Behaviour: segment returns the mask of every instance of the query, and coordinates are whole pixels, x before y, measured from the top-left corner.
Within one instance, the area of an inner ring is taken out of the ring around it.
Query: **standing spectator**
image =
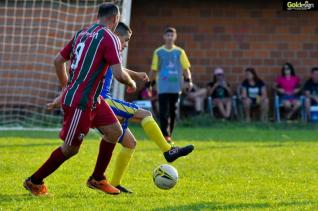
[[[309,118],[310,120],[311,118],[311,106],[317,106],[318,104],[318,67],[314,67],[311,71],[311,78],[305,83],[304,88],[304,93],[307,98],[306,99],[306,111]]]
[[[232,94],[229,83],[225,82],[224,72],[222,68],[216,68],[214,71],[214,80],[208,84],[208,95],[212,97],[212,102],[218,109],[222,117],[226,119],[229,119],[231,114],[232,102],[231,98]]]
[[[264,83],[258,76],[254,68],[248,68],[245,70],[246,74],[246,79],[242,82],[241,87],[241,92],[244,108],[246,120],[248,122],[250,122],[251,118],[251,108],[254,107],[260,107],[261,113],[260,119],[264,122],[268,121],[269,100],[267,94],[266,88]]]
[[[158,91],[159,107],[159,112],[160,126],[161,130],[165,137],[168,142],[170,142],[175,123],[177,103],[179,99],[182,88],[183,77],[184,75],[184,80],[191,90],[192,84],[190,68],[190,63],[186,54],[183,49],[175,45],[175,42],[177,38],[177,33],[175,28],[169,27],[164,32],[163,39],[164,37],[164,45],[158,48],[154,51],[150,75],[151,80],[155,80],[157,74]]]
[[[293,117],[293,115],[297,112],[301,105],[298,94],[299,94],[301,90],[300,87],[300,79],[297,75],[296,77],[295,71],[293,67],[290,63],[285,63],[282,68],[281,72],[281,76],[278,77],[274,86],[274,90],[280,95],[282,104],[285,109],[287,112],[286,119],[289,120]]]

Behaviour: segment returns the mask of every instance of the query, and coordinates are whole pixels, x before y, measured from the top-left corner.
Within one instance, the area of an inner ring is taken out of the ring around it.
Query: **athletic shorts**
[[[300,99],[299,98],[299,97],[295,95],[282,95],[281,97],[281,101],[288,101],[292,102]]]
[[[60,138],[67,144],[71,146],[80,146],[84,138],[88,133],[90,128],[97,128],[101,126],[111,125],[118,121],[115,115],[107,103],[106,103],[102,97],[100,103],[97,103],[96,108],[92,109],[88,108],[84,109],[76,108],[63,105],[62,106],[64,113],[63,127],[60,133]]]
[[[128,122],[130,118],[132,118],[139,109],[139,106],[135,104],[120,100],[112,98],[111,96],[106,96],[105,99],[106,103],[110,106],[112,110],[115,114],[117,116],[123,118],[123,122],[121,123],[123,131],[123,135],[120,137],[119,142],[120,143],[121,143],[126,130],[127,130],[128,126]]]
[[[317,106],[318,104],[316,101],[311,99],[311,106]]]

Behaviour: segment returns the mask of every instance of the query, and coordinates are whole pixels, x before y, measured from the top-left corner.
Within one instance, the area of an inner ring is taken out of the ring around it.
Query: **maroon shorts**
[[[81,145],[83,139],[88,133],[90,128],[99,128],[97,127],[113,124],[118,121],[115,115],[111,109],[106,102],[102,99],[99,104],[98,102],[95,109],[87,108],[84,110],[77,108],[70,107],[63,104],[62,106],[64,113],[63,127],[60,133],[60,138],[67,144],[71,146],[77,146]]]

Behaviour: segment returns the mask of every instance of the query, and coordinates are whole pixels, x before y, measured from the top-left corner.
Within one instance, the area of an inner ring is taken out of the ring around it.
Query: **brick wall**
[[[132,13],[131,26],[134,32],[129,48],[128,66],[133,69],[143,71],[149,71],[153,50],[162,44],[162,31],[167,26],[176,26],[178,33],[178,39],[177,44],[185,49],[191,62],[194,81],[202,86],[212,79],[212,72],[215,67],[224,67],[227,79],[233,84],[238,84],[244,77],[244,68],[252,66],[267,83],[271,83],[280,71],[282,64],[288,61],[293,64],[298,74],[304,79],[308,74],[311,67],[318,64],[318,12],[281,12],[281,1],[230,1],[202,0],[189,0],[185,1],[177,0],[134,0],[132,7]]]

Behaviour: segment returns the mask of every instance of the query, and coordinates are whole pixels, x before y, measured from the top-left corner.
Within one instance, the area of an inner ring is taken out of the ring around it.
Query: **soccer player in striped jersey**
[[[55,62],[55,69],[63,90],[59,97],[57,97],[49,107],[61,104],[64,111],[64,118],[63,127],[60,133],[60,137],[64,142],[62,146],[53,151],[48,160],[30,177],[24,181],[24,186],[32,194],[38,196],[48,194],[47,189],[43,182],[44,179],[52,173],[69,158],[77,154],[83,139],[91,127],[100,129],[104,135],[100,144],[99,153],[94,172],[87,182],[87,184],[90,188],[97,189],[110,194],[119,194],[120,190],[112,186],[106,179],[104,174],[109,163],[116,143],[122,134],[122,129],[120,124],[111,109],[103,99],[99,96],[103,83],[105,74],[109,67],[111,66],[116,79],[129,86],[131,91],[136,90],[136,85],[127,72],[121,69],[121,45],[119,39],[113,33],[119,21],[120,12],[116,5],[110,3],[106,3],[99,6],[98,17],[99,22],[77,32],[73,38],[56,57]],[[71,62],[69,78],[64,63],[70,59]]]
[[[114,172],[112,177],[111,184],[122,192],[127,193],[132,193],[132,191],[121,185],[121,180],[126,170],[131,159],[136,146],[136,139],[128,128],[128,123],[129,119],[140,122],[143,129],[150,139],[154,141],[163,153],[164,157],[168,162],[172,162],[181,156],[185,156],[192,152],[194,148],[192,144],[185,147],[172,147],[165,139],[158,125],[152,116],[151,112],[140,108],[135,104],[112,98],[111,93],[111,85],[113,77],[111,67],[106,73],[104,86],[101,93],[102,96],[110,106],[116,115],[122,122],[122,127],[124,132],[119,141],[121,143],[122,147],[116,159]],[[132,34],[131,29],[124,23],[120,22],[116,28],[115,33],[120,39],[122,50],[126,47]],[[146,73],[142,72],[135,72],[129,69],[125,69],[134,80],[148,81],[149,79]]]

